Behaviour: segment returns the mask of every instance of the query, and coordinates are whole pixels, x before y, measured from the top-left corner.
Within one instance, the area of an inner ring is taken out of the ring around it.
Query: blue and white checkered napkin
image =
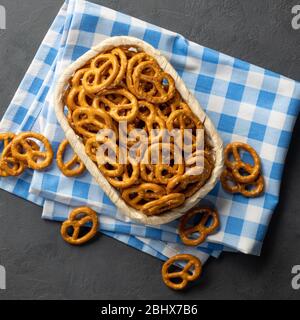
[[[78,178],[68,178],[63,176],[54,164],[44,172],[27,172],[19,178],[0,179],[0,187],[24,198],[43,206],[43,218],[62,221],[67,217],[72,207],[88,204],[101,214],[101,231],[125,243],[162,259],[181,252],[187,252],[199,256],[204,263],[210,255],[217,257],[222,251],[239,251],[250,254],[259,254],[274,209],[278,201],[282,171],[294,124],[300,108],[300,85],[294,81],[269,71],[191,42],[177,34],[104,7],[80,0],[69,0],[63,6],[41,46],[4,117],[0,126],[1,131],[21,131],[30,130],[40,132],[49,138],[55,150],[64,138],[64,134],[56,120],[52,98],[53,90],[57,79],[66,66],[107,37],[119,35],[129,35],[145,40],[165,54],[213,121],[226,144],[232,141],[243,141],[252,145],[261,156],[266,184],[266,193],[257,199],[247,199],[238,195],[231,195],[224,192],[219,183],[204,201],[211,201],[219,210],[221,221],[221,230],[217,234],[210,236],[207,242],[197,248],[188,248],[181,245],[177,230],[177,221],[158,227],[144,226],[132,223],[121,215],[88,173]]]

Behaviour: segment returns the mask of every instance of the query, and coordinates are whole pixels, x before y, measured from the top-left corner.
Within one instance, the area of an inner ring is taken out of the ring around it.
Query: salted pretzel
[[[126,89],[113,89],[105,91],[99,96],[94,100],[93,105],[96,108],[100,108],[104,110],[109,113],[112,118],[119,122],[123,121],[127,121],[129,122],[135,119],[138,111],[138,102],[135,96]],[[125,103],[123,99],[116,102],[112,101],[108,96],[113,95],[125,98]]]
[[[100,54],[92,60],[90,66],[89,70],[87,70],[83,76],[82,81],[83,86],[85,90],[88,94],[96,94],[112,85],[118,76],[120,71],[120,65],[117,56],[111,53],[104,54]]]
[[[261,162],[259,157],[256,151],[249,145],[245,143],[241,142],[234,142],[227,145],[224,151],[225,162],[225,166],[231,170],[233,176],[237,182],[243,183],[247,183],[254,182],[258,177],[260,173],[261,169]],[[252,166],[242,161],[241,156],[238,150],[244,150],[248,152],[251,156],[255,164]],[[234,159],[235,160],[231,161],[230,157],[232,153]],[[246,172],[248,175],[242,175],[241,171]]]
[[[40,134],[32,132],[23,132],[14,138],[11,144],[11,149],[12,155],[15,159],[26,162],[27,166],[32,169],[37,170],[42,170],[49,166],[53,159],[53,151],[50,143],[47,138]],[[41,151],[41,149],[36,150],[32,144],[32,139],[40,141],[44,147],[45,151]]]
[[[158,141],[162,138],[164,131],[162,130],[166,129],[165,121],[159,117],[156,111],[156,107],[152,104],[146,101],[138,101],[138,107],[139,105],[138,112],[136,118],[134,122],[128,124],[128,131],[130,132],[136,128],[140,129],[144,129],[148,134],[149,142],[152,143]]]
[[[167,143],[156,143],[151,145],[150,145],[146,152],[145,152],[143,160],[140,166],[141,170],[141,176],[145,181],[164,184],[167,184],[170,179],[175,176],[183,174],[185,169],[184,162],[180,149],[176,145]],[[174,161],[173,165],[167,164]]]
[[[69,145],[69,143],[67,139],[66,139],[61,142],[61,143],[58,148],[56,160],[58,166],[61,171],[65,176],[69,177],[73,177],[81,175],[85,170],[85,166],[78,156],[77,154],[74,154],[72,158],[66,162],[64,162],[64,157],[66,150]]]
[[[162,271],[162,278],[165,284],[170,288],[176,290],[181,290],[185,288],[188,284],[190,282],[197,280],[200,276],[202,272],[202,266],[201,262],[197,257],[187,254],[179,254],[172,257],[163,264]],[[178,266],[178,263],[183,261],[187,262],[186,263],[183,269],[179,270],[181,271],[170,272],[170,267],[175,264]],[[181,279],[181,282],[179,283],[172,281],[174,279]]]
[[[181,218],[179,226],[179,234],[182,241],[185,245],[194,246],[198,246],[206,240],[207,236],[216,231],[220,224],[218,213],[216,211],[209,208],[193,208],[185,215]],[[191,226],[192,227],[187,226],[188,222],[197,215],[201,216],[200,222],[195,225]],[[193,238],[193,234],[194,234],[198,233],[198,237]]]
[[[88,68],[78,70],[70,81],[70,89],[66,91],[65,96],[65,102],[68,108],[68,109],[71,113],[78,108],[84,107],[91,107],[92,105],[93,99],[93,95],[87,93],[84,89],[82,85],[82,78],[85,73],[90,69]]]
[[[188,171],[182,175],[178,175],[169,180],[166,188],[168,193],[180,192],[184,194],[186,198],[190,197],[205,184],[210,177],[212,171],[212,167],[207,158],[204,158],[204,164],[202,170],[196,171],[197,173],[202,172],[199,174],[192,174]]]
[[[138,64],[134,71],[132,76],[133,80],[134,91],[140,99],[144,99],[152,103],[163,103],[168,101],[174,97],[175,93],[175,83],[173,78],[167,73],[162,71],[155,61],[145,61]],[[141,83],[146,83],[150,84],[150,88],[155,89],[156,93],[154,96],[154,90],[147,90],[147,87],[141,86]],[[151,74],[144,74],[145,70],[149,70],[153,70]]]
[[[133,81],[133,73],[135,69],[141,62],[146,61],[154,61],[154,58],[147,54],[143,52],[142,52],[134,55],[128,62],[128,66],[126,76],[126,84],[129,90],[136,96],[137,96],[137,93],[136,93]],[[155,90],[151,93],[156,93],[156,90]]]
[[[124,189],[121,194],[123,199],[134,208],[138,210],[141,210],[145,204],[158,199],[165,195],[167,193],[166,192],[165,188],[156,184],[148,183],[143,183],[138,185],[127,189]]]
[[[252,198],[255,197],[259,196],[264,190],[264,179],[261,174],[255,181],[248,183],[244,184],[237,182],[233,176],[231,171],[229,169],[225,169],[222,173],[220,178],[222,186],[224,189],[226,191],[233,194],[239,193],[246,197]],[[251,171],[252,169],[253,168],[249,166]]]
[[[64,240],[69,243],[73,245],[81,245],[85,243],[91,239],[95,236],[98,230],[99,226],[99,221],[97,215],[95,211],[88,207],[80,207],[82,208],[77,208],[73,210],[70,214],[69,218],[62,224],[61,229],[61,234]],[[83,236],[80,236],[80,232],[81,228],[86,227],[92,225],[88,233]],[[74,229],[72,235],[68,233],[70,228]]]
[[[26,167],[26,163],[22,161],[16,159],[12,156],[11,145],[11,141],[4,149],[1,156],[0,165],[0,176],[4,177],[13,176],[17,176],[21,175],[24,171]]]
[[[140,169],[138,164],[135,164],[129,161],[131,160],[129,159],[128,163],[124,165],[124,169],[122,173],[122,174],[112,177],[106,176],[106,178],[110,184],[116,188],[120,189],[124,189],[130,187],[138,182],[140,174]],[[105,176],[105,172],[104,172],[100,169],[103,173]]]
[[[113,124],[110,115],[103,111],[98,109],[92,108],[80,108],[75,110],[72,116],[72,119],[76,129],[76,132],[86,138],[94,137],[101,129],[113,128]]]
[[[168,210],[179,207],[183,204],[185,200],[185,196],[181,193],[173,193],[161,197],[160,199],[152,201],[146,204],[142,207],[141,211],[148,216],[151,216],[160,214]]]

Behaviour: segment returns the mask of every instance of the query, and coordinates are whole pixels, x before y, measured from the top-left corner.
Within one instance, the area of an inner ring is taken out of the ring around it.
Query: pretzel
[[[167,261],[164,264],[162,268],[162,277],[165,284],[172,289],[177,290],[181,290],[185,288],[188,284],[190,282],[197,280],[200,276],[202,272],[202,266],[201,262],[197,257],[187,254],[179,254],[172,257]],[[181,271],[175,272],[169,272],[170,267],[174,264],[176,264],[180,261],[186,261],[187,263]],[[183,280],[179,283],[173,282],[172,279],[180,279]]]
[[[93,105],[96,108],[101,108],[108,112],[112,118],[119,122],[124,121],[132,121],[136,117],[138,110],[138,102],[135,96],[125,89],[113,89],[111,90],[106,90],[99,96],[94,100]],[[126,98],[124,103],[121,99],[119,104],[109,99],[109,95],[113,95],[120,96]],[[103,106],[100,105],[103,104]]]
[[[159,117],[156,112],[156,109],[154,105],[146,101],[138,101],[138,107],[139,105],[138,112],[136,118],[134,122],[128,124],[128,131],[129,133],[133,130],[137,128],[146,130],[148,134],[149,140],[152,143],[156,141],[160,141],[160,139],[163,135],[163,130],[166,128],[164,120]]]
[[[32,132],[25,132],[20,134],[15,137],[11,144],[11,150],[13,158],[22,161],[26,162],[29,168],[36,170],[40,170],[44,169],[50,165],[53,159],[53,151],[50,143],[47,138],[40,134]],[[35,139],[41,142],[45,146],[45,151],[40,151],[40,149],[36,150],[36,149],[32,144],[32,140],[30,139]]]
[[[140,166],[141,170],[141,176],[144,180],[149,182],[156,183],[167,184],[170,179],[175,176],[183,174],[185,169],[181,153],[179,149],[176,145],[172,144],[164,143],[157,143],[150,145],[144,155],[143,160]],[[157,150],[159,159],[154,159],[156,163],[155,164],[151,164],[155,155],[157,155]],[[174,164],[172,166],[167,162],[171,163],[173,160]],[[182,159],[175,159],[176,155]]]
[[[138,64],[144,61],[154,61],[154,58],[147,54],[143,52],[142,53],[138,53],[131,58],[128,63],[128,66],[126,76],[126,83],[129,90],[136,96],[137,96],[137,93],[136,93],[133,81],[133,73],[135,69]]]
[[[117,176],[113,177],[106,176],[106,178],[111,185],[117,188],[122,189],[128,188],[137,183],[139,176],[140,172],[139,165],[132,163],[129,158],[129,163],[125,165],[124,164],[124,169],[123,173]]]
[[[142,207],[141,211],[148,216],[151,216],[160,214],[164,212],[180,206],[184,203],[185,199],[184,195],[180,193],[173,193],[161,197],[160,199],[153,201],[150,202],[146,204]]]
[[[166,194],[166,190],[163,187],[156,184],[148,183],[142,183],[142,184],[126,189],[123,190],[121,195],[122,197],[126,202],[128,204],[134,208],[138,210],[141,210],[145,204],[158,199]]]
[[[70,214],[69,218],[62,224],[61,229],[61,234],[64,240],[69,243],[73,245],[81,245],[85,243],[91,239],[95,236],[97,232],[99,227],[99,223],[97,215],[95,211],[88,207],[80,207],[82,208],[77,208],[73,210]],[[80,235],[80,229],[86,226],[92,224],[90,231],[82,237]],[[68,230],[73,227],[73,231],[72,235],[68,235]]]
[[[185,245],[193,246],[197,246],[204,242],[209,234],[213,233],[218,228],[220,224],[219,218],[217,212],[209,208],[194,208],[181,218],[179,226],[179,234],[182,241]],[[187,223],[193,218],[198,215],[202,216],[201,217],[200,222],[192,227],[187,227]],[[196,233],[200,235],[196,238],[191,238],[191,236]],[[207,226],[209,219],[212,219],[211,225]]]
[[[185,174],[176,176],[169,180],[169,181],[166,188],[168,193],[173,193],[175,192],[184,193],[185,197],[190,197],[198,190],[204,185],[211,175],[212,169],[212,167],[207,158],[204,158],[204,166],[201,174],[193,175],[189,174],[189,170]]]
[[[174,97],[170,100],[164,103],[160,104],[157,105],[157,112],[160,117],[161,118],[165,120],[163,121],[167,121],[169,117],[172,112],[178,110],[180,107],[181,102],[183,102],[183,101],[178,91],[176,89]]]
[[[59,146],[58,148],[56,161],[59,168],[64,175],[68,177],[72,177],[81,175],[85,170],[85,166],[78,156],[77,154],[74,154],[72,158],[68,161],[65,164],[63,160],[65,152],[69,144],[68,140],[63,140]]]
[[[118,61],[117,56],[111,53],[104,54],[100,54],[95,58],[91,62],[89,70],[85,72],[85,73],[82,79],[82,83],[84,88],[87,93],[92,94],[96,94],[112,85],[118,76],[120,71],[120,66]]]
[[[91,107],[93,100],[93,95],[89,94],[88,95],[82,85],[82,78],[85,73],[90,69],[88,68],[78,70],[70,81],[70,86],[69,90],[66,91],[65,98],[65,102],[69,110],[72,112],[78,108],[83,107]]]
[[[118,74],[111,87],[118,86],[120,83],[124,78],[126,73],[127,67],[128,62],[126,54],[121,48],[116,48],[112,50],[111,53],[115,55],[119,60],[120,69]]]
[[[225,162],[226,167],[230,169],[236,181],[242,183],[250,183],[255,181],[258,177],[260,173],[261,168],[261,164],[260,159],[258,155],[254,149],[250,145],[240,142],[234,142],[227,145],[224,152]],[[250,166],[249,164],[243,162],[239,153],[240,149],[246,150],[252,157],[254,162],[254,166]],[[230,157],[231,153],[233,155],[234,161],[230,161]],[[249,174],[247,175],[241,175],[241,170]]]
[[[74,111],[72,117],[75,127],[76,132],[82,135],[83,137],[88,138],[95,136],[100,130],[109,128],[113,129],[113,125],[111,117],[106,113],[101,110],[93,108],[79,108]]]
[[[133,80],[134,91],[140,99],[144,99],[152,103],[162,103],[166,102],[174,97],[175,93],[175,83],[173,78],[167,73],[162,71],[155,61],[146,61],[140,63],[135,69],[132,76]],[[142,82],[151,84],[152,90],[147,90],[147,87],[140,86]],[[145,74],[144,71],[148,69],[153,70],[151,75]],[[168,85],[165,84],[166,81]]]
[[[264,190],[264,180],[261,174],[256,181],[249,183],[243,184],[235,181],[235,179],[233,176],[231,171],[227,169],[225,169],[222,173],[220,178],[222,186],[224,189],[226,191],[233,194],[238,193],[242,194],[243,196],[251,198],[259,196]],[[255,187],[250,189],[249,187]]]
[[[24,171],[26,166],[26,163],[22,161],[16,159],[12,156],[11,147],[11,141],[4,149],[1,156],[0,165],[0,176],[4,177],[13,176],[17,176],[21,175]]]

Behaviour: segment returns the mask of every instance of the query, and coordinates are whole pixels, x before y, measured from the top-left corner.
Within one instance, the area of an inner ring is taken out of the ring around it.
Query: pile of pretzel
[[[86,153],[113,187],[117,188],[125,202],[132,207],[143,212],[147,215],[157,215],[163,212],[182,205],[186,198],[190,197],[202,187],[210,177],[214,166],[214,159],[209,142],[205,143],[203,170],[198,174],[191,175],[186,172],[196,166],[194,161],[166,165],[163,161],[155,164],[148,164],[144,161],[137,161],[128,155],[128,149],[125,150],[126,164],[121,164],[118,160],[120,153],[119,133],[117,129],[120,122],[127,121],[127,136],[135,129],[143,129],[149,136],[147,147],[137,155],[143,160],[147,160],[155,146],[160,150],[163,146],[160,134],[154,135],[152,130],[156,128],[160,132],[165,129],[171,131],[175,129],[181,130],[190,129],[191,134],[188,140],[191,144],[192,152],[196,153],[196,129],[203,129],[203,124],[182,98],[176,89],[174,79],[162,69],[153,57],[135,47],[124,46],[115,48],[97,56],[72,76],[65,94],[66,116],[70,125],[85,145]],[[103,144],[107,144],[110,138],[106,136],[101,138],[96,134],[102,129],[111,129],[115,134],[117,145],[115,162],[110,159],[100,165],[96,156],[98,148]],[[171,160],[177,150],[175,138],[169,146]],[[128,147],[132,146],[135,141],[128,140]]]
[[[0,133],[0,140],[3,145],[3,150],[0,157],[0,177],[18,176],[22,174],[26,168],[40,171],[48,167],[51,163],[53,159],[53,151],[50,143],[47,138],[40,134],[32,132],[24,132],[17,135],[11,132]]]

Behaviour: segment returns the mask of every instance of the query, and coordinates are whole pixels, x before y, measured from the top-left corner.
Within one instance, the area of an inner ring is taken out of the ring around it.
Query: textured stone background
[[[230,298],[235,299],[300,298],[300,291],[293,291],[290,284],[292,266],[300,263],[300,196],[300,169],[299,165],[300,143],[296,138],[300,133],[300,124],[298,120],[287,161],[280,201],[269,230],[261,258],[236,254],[225,254],[218,260],[211,259],[205,269],[201,284],[184,293],[174,293],[162,284],[160,276],[161,262],[149,256],[103,236],[89,245],[82,248],[76,248],[66,245],[59,236],[59,224],[44,221],[40,219],[41,212],[40,208],[0,190],[0,263],[7,268],[7,291],[0,291],[0,299],[77,299],[81,298],[86,299],[201,299]],[[177,32],[196,42],[270,69],[300,81],[300,54],[299,50],[300,30],[296,31],[291,28],[291,9],[296,3],[300,4],[300,0],[206,0],[93,0],[99,3]],[[0,32],[0,114],[3,114],[45,34],[63,1],[59,0],[0,0],[7,10],[8,29]]]

